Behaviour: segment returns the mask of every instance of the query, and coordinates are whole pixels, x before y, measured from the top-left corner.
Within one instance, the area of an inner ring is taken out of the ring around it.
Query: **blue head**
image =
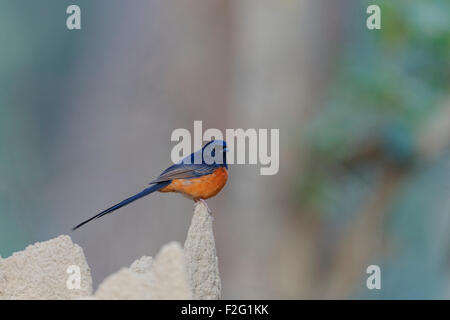
[[[223,140],[212,140],[205,145],[202,149],[203,157],[204,161],[206,160],[207,163],[211,164],[211,163],[219,166],[223,166],[228,169],[226,157],[226,153],[228,152],[227,143]]]
[[[184,159],[183,159],[182,163],[188,163],[213,165],[218,167],[222,166],[228,169],[226,158],[226,152],[228,151],[226,142],[222,140],[212,140],[205,145],[202,149],[197,151]]]

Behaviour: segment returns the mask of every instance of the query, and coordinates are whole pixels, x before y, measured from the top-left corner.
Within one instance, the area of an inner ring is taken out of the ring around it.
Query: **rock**
[[[100,285],[95,295],[95,299],[118,300],[122,299],[125,300],[136,300],[151,299],[152,297],[151,279],[148,277],[137,273],[128,268],[122,268],[121,270],[107,277]]]
[[[132,300],[155,299],[192,299],[192,293],[188,279],[185,257],[180,244],[175,242],[167,244],[161,249],[154,262],[151,257],[144,257],[134,262],[130,268],[124,268],[105,279],[99,287],[95,295],[95,299],[119,299]]]
[[[179,243],[173,242],[163,246],[155,260],[153,274],[153,289],[152,299],[171,299],[175,300],[186,299],[192,299],[193,295],[189,281],[184,253]]]
[[[152,257],[148,256],[142,256],[141,258],[133,262],[133,263],[130,267],[131,270],[137,273],[142,274],[146,274],[151,272],[152,270],[153,264],[154,262]]]
[[[194,214],[184,247],[188,268],[188,273],[190,278],[194,299],[204,300],[219,299],[221,291],[221,284],[218,266],[218,259],[216,253],[214,236],[212,226],[213,217],[209,214],[207,207],[201,201],[195,205]]]
[[[15,253],[11,257],[4,259],[0,258],[0,299],[134,299],[219,299],[221,288],[212,224],[212,218],[204,204],[200,203],[195,206],[194,214],[183,250],[179,243],[172,242],[162,247],[154,260],[148,256],[144,256],[132,263],[131,268],[124,268],[106,278],[99,287],[94,296],[92,294],[92,281],[89,268],[82,249],[71,241],[70,236],[63,236],[47,241],[28,246],[25,250]],[[75,281],[78,269],[80,276],[80,288],[69,288],[78,282]]]
[[[6,278],[3,272],[0,269],[0,299],[6,297]],[[2,259],[0,255],[0,265],[1,263],[1,259]]]
[[[63,235],[54,239],[28,246],[25,250],[15,253],[11,256],[5,259],[0,259],[0,299],[74,299],[92,294],[92,281],[89,267],[86,261],[82,248],[72,242],[69,236]],[[67,284],[68,280],[71,275],[67,271],[70,266],[74,266],[80,270],[80,288],[69,289]]]

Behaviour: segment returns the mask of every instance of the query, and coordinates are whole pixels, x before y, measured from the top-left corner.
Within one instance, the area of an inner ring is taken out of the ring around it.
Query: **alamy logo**
[[[68,8],[67,6],[66,13],[71,15],[67,18],[66,22],[66,26],[68,30],[80,30],[81,28],[81,10],[79,6],[77,5],[70,5]]]
[[[377,265],[371,265],[367,267],[366,272],[366,273],[371,275],[366,279],[366,285],[369,290],[377,289],[381,289],[381,270],[379,266]]]
[[[80,289],[81,289],[81,270],[79,266],[75,265],[71,265],[66,269],[66,273],[70,274],[66,282],[66,286],[69,290]]]
[[[260,172],[261,175],[274,175],[278,173],[279,169],[279,129],[255,129],[251,128],[246,130],[240,128],[238,129],[225,129],[225,139],[228,147],[227,164],[250,164],[255,165],[259,163],[261,165]],[[209,141],[215,139],[224,140],[224,135],[219,129],[213,128],[208,129],[203,133],[202,121],[194,121],[194,130],[193,149],[192,144],[191,134],[189,130],[183,128],[175,129],[172,133],[171,140],[180,142],[174,146],[171,153],[171,162],[178,163],[193,152],[201,149],[204,141]],[[194,163],[201,163],[202,157],[194,159]],[[269,151],[269,137],[270,139],[270,154]],[[248,146],[248,155],[246,150]]]
[[[371,15],[367,17],[366,24],[366,25],[369,30],[377,30],[381,29],[381,10],[379,6],[377,5],[371,5],[367,7],[366,13]]]

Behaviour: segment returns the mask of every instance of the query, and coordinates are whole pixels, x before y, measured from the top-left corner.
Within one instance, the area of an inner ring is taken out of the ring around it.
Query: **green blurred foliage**
[[[447,93],[450,76],[450,20],[448,16],[450,9],[450,1],[379,1],[382,13],[382,30],[372,31],[365,28],[365,20],[360,20],[354,32],[338,66],[334,80],[326,96],[325,103],[303,134],[306,138],[303,142],[309,153],[310,172],[299,185],[302,194],[301,203],[320,205],[325,186],[329,184],[330,170],[361,152],[361,147],[374,142],[382,148],[381,152],[392,161],[402,163],[410,161],[415,156],[414,143],[417,133],[426,118],[436,111],[438,100]],[[371,2],[364,1],[358,11],[362,13]]]
[[[379,187],[385,170],[407,172],[393,201],[387,205],[389,218],[379,233],[379,238],[386,240],[392,255],[380,257],[378,252],[369,253],[371,261],[382,266],[383,291],[368,292],[365,286],[366,275],[362,273],[360,281],[355,286],[355,297],[374,298],[438,298],[444,296],[449,275],[448,260],[449,230],[448,223],[450,180],[449,172],[450,154],[446,154],[431,163],[421,163],[416,143],[420,130],[428,118],[442,106],[439,102],[449,94],[450,72],[450,1],[444,0],[428,1],[376,1],[382,12],[382,30],[372,30],[365,29],[365,20],[357,21],[358,25],[348,25],[351,37],[336,70],[336,74],[324,99],[325,103],[317,112],[310,124],[302,133],[302,144],[306,159],[306,173],[297,180],[296,198],[300,208],[319,213],[332,243],[346,232],[361,211],[366,200]],[[363,12],[372,1],[363,1],[358,11]]]

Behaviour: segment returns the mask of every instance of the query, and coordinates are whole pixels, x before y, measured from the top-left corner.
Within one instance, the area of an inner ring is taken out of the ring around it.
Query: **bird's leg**
[[[196,205],[200,203],[200,202],[205,205],[209,214],[213,213],[212,212],[207,203],[204,199],[199,199],[195,201],[195,203]]]

